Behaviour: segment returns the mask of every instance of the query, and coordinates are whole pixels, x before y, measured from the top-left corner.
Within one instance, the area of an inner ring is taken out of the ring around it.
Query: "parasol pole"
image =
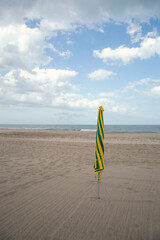
[[[100,177],[100,173],[98,173],[98,177],[97,188],[97,199],[100,199],[99,191],[99,187]]]

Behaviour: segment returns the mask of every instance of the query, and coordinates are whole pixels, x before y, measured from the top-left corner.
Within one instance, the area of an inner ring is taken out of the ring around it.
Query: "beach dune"
[[[0,240],[95,240],[99,239],[110,240],[160,240],[160,133],[129,133],[105,132],[105,152],[104,156],[105,168],[102,175],[102,180],[100,184],[100,199],[97,199],[97,176],[92,166],[94,162],[95,146],[95,132],[43,130],[16,130],[0,129]]]

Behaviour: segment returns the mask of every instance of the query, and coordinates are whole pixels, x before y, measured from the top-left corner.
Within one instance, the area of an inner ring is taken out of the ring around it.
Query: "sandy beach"
[[[105,167],[100,185],[100,200],[97,199],[97,176],[92,166],[94,161],[95,147],[95,132],[42,130],[14,130],[0,129],[0,240],[95,240],[160,240],[160,133],[129,133],[105,132],[105,153],[104,157]]]

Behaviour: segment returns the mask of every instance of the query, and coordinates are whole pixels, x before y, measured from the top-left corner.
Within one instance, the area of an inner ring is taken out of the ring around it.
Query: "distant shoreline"
[[[0,129],[17,129],[17,130],[21,129],[26,130],[55,130],[74,131],[85,131],[92,132],[96,131],[97,127],[97,125],[75,125],[49,124],[0,124]],[[110,132],[114,132],[139,133],[160,133],[160,125],[105,125],[104,128],[105,131]]]
[[[24,128],[16,127],[4,127],[0,126],[0,131],[33,131],[33,132],[36,131],[36,132],[39,131],[57,131],[64,132],[62,131],[73,132],[96,132],[97,129],[96,128],[92,129],[84,128],[65,128],[44,128],[32,127],[28,128],[22,127]],[[145,127],[139,128],[134,128],[134,125],[132,128],[128,129],[124,127],[122,128],[116,129],[118,128],[106,129],[105,127],[105,132],[110,133],[160,133],[160,126],[158,125],[157,124],[157,128],[143,128]]]

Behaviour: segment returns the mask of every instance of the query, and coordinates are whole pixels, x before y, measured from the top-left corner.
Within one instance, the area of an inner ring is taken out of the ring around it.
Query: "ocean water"
[[[81,131],[96,131],[97,125],[68,125],[46,124],[39,125],[41,124],[0,124],[0,128],[15,129],[43,129],[62,130]],[[105,125],[104,127],[105,131],[122,132],[147,132],[160,133],[160,125]]]

